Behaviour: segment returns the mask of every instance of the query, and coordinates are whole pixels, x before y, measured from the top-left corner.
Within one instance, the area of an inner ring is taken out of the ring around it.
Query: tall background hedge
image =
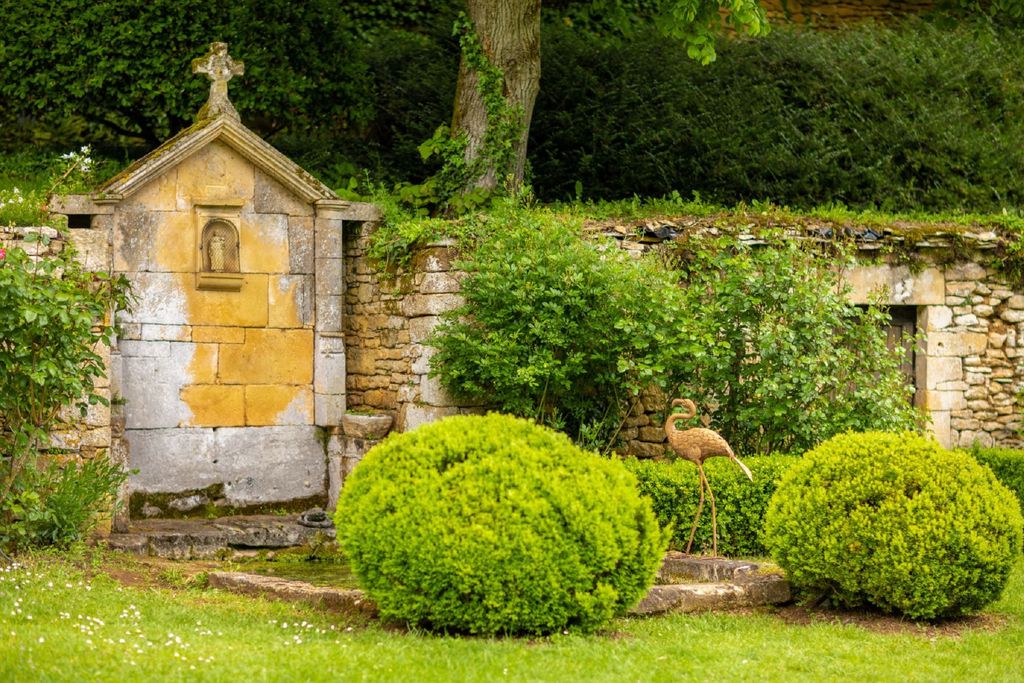
[[[533,187],[541,199],[607,199],[678,192],[726,203],[763,198],[798,208],[832,202],[895,209],[996,211],[1021,203],[1024,129],[1024,32],[978,19],[953,22],[914,20],[890,27],[869,26],[834,32],[794,31],[783,26],[756,40],[722,38],[717,61],[706,67],[687,59],[685,46],[650,32],[625,38],[565,25],[552,14],[543,29],[543,80],[532,125],[529,151]],[[431,173],[416,147],[450,118],[459,55],[449,31],[457,2],[307,3],[291,8],[258,0],[237,3],[155,0],[109,3],[0,0],[0,14],[8,20],[0,40],[0,148],[9,151],[48,145],[58,152],[91,141],[111,155],[132,159],[188,122],[206,95],[206,82],[189,74],[189,63],[215,36],[233,43],[231,52],[248,63],[245,76],[232,83],[232,97],[246,121],[278,147],[338,187],[365,169],[374,180],[417,182]],[[102,121],[143,135],[126,139]]]
[[[538,193],[548,199],[570,197],[578,180],[586,197],[611,198],[695,191],[723,203],[762,198],[797,207],[838,201],[852,206],[937,210],[961,208],[987,211],[1021,203],[1024,151],[1019,144],[1024,128],[1024,35],[979,22],[950,26],[913,20],[894,29],[872,26],[841,32],[777,30],[761,40],[723,40],[717,61],[706,68],[692,62],[671,42],[653,35],[622,43],[595,40],[552,25],[544,34],[544,78],[531,135],[531,156]]]

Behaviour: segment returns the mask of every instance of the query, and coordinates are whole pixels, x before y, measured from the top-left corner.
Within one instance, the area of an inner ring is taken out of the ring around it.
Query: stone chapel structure
[[[127,276],[136,299],[133,309],[118,314],[119,335],[110,358],[111,394],[115,403],[110,446],[113,454],[136,471],[129,480],[130,493],[156,494],[205,491],[212,503],[239,508],[278,503],[323,504],[327,491],[324,429],[338,426],[346,407],[343,326],[342,222],[369,217],[373,207],[342,201],[328,188],[245,127],[227,97],[227,81],[243,72],[243,64],[228,57],[226,44],[216,42],[207,56],[193,63],[193,71],[210,76],[212,94],[193,124],[89,194],[58,199],[52,209],[68,216],[69,226],[88,267]]]

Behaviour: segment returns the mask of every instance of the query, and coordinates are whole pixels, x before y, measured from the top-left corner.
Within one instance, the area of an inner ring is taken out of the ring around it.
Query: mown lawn
[[[369,624],[302,606],[247,598],[211,590],[124,585],[109,574],[122,575],[126,560],[106,559],[79,567],[65,559],[23,557],[24,567],[0,571],[0,681],[353,681],[618,681],[741,680],[771,681],[878,680],[911,681],[1024,681],[1024,560],[1019,560],[1006,593],[983,617],[952,626],[925,628],[881,622],[885,632],[860,625],[842,625],[829,616],[801,626],[772,612],[686,616],[617,620],[610,632],[592,636],[562,635],[540,639],[485,639],[438,636]]]

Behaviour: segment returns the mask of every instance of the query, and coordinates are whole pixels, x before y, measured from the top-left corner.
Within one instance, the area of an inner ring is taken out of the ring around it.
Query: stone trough
[[[791,598],[788,581],[780,571],[763,568],[755,563],[717,558],[694,557],[671,551],[666,557],[655,584],[648,594],[629,614],[636,616],[645,616],[676,612],[711,611],[785,603]],[[214,572],[209,575],[210,587],[246,594],[305,603],[338,611],[374,616],[377,609],[362,590],[321,587],[304,582],[239,572]]]

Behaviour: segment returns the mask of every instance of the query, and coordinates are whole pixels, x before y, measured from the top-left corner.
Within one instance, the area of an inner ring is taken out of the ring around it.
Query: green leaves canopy
[[[0,14],[6,21],[0,37],[0,96],[11,113],[59,123],[75,115],[114,134],[140,137],[153,145],[188,125],[208,94],[208,81],[191,74],[190,61],[206,52],[211,41],[230,42],[232,57],[245,62],[246,74],[231,87],[232,100],[248,124],[264,134],[313,125],[338,129],[362,117],[366,93],[362,90],[363,66],[351,56],[356,33],[340,4],[324,0],[295,3],[269,2],[265,0],[213,0],[178,2],[171,0],[125,0],[114,3],[83,0],[0,0]]]

